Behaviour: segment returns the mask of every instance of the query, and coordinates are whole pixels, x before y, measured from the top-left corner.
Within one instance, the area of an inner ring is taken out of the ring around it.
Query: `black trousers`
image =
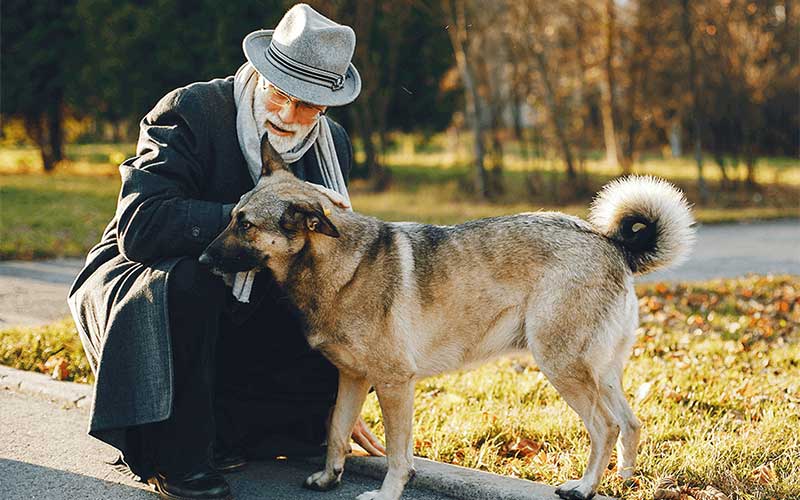
[[[339,373],[322,355],[310,349],[304,337],[301,318],[266,276],[258,276],[250,305],[237,304],[220,278],[211,274],[193,259],[184,259],[171,272],[168,287],[174,385],[173,412],[167,420],[137,429],[143,454],[148,455],[156,472],[180,473],[198,469],[208,464],[214,448],[243,453],[251,458],[270,458],[277,455],[320,454],[325,436],[325,421],[335,401]]]

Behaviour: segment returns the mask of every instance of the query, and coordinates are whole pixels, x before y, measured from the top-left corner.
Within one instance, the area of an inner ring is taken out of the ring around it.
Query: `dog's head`
[[[286,265],[287,259],[301,251],[307,244],[310,238],[321,237],[339,237],[339,231],[329,217],[334,205],[325,195],[294,176],[288,169],[279,155],[271,146],[265,135],[261,142],[262,175],[254,189],[244,195],[233,210],[230,223],[220,235],[208,246],[200,257],[200,262],[210,266],[216,273],[229,273],[269,268]]]

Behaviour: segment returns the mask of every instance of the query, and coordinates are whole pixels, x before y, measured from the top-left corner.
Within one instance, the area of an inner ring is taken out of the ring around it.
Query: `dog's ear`
[[[260,145],[262,166],[261,176],[267,176],[278,170],[287,169],[287,167],[280,155],[272,146],[268,138],[268,134],[265,132],[262,136]]]
[[[303,229],[336,238],[340,236],[339,231],[326,214],[320,203],[298,202],[292,202],[286,210],[281,220],[281,224],[288,229],[298,230]]]

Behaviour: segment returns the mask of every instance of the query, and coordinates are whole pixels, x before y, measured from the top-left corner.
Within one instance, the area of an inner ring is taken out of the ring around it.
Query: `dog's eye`
[[[252,228],[253,226],[253,224],[247,221],[241,221],[240,223],[240,227],[244,230],[246,231]]]

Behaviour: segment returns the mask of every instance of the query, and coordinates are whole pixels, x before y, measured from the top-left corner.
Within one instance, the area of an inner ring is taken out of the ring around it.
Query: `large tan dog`
[[[564,499],[592,498],[617,441],[621,474],[628,478],[634,470],[640,426],[622,392],[622,372],[635,337],[639,317],[632,277],[678,261],[687,255],[694,238],[692,215],[683,194],[666,182],[646,176],[611,182],[599,194],[590,211],[591,223],[560,213],[531,213],[473,221],[454,226],[437,226],[409,223],[389,223],[336,207],[324,194],[294,177],[264,140],[262,151],[264,174],[255,188],[238,202],[230,224],[199,259],[221,273],[267,268],[306,319],[308,341],[340,369],[338,396],[330,428],[325,469],[308,477],[305,486],[323,491],[339,484],[351,431],[370,387],[374,386],[382,409],[387,441],[388,471],[380,490],[363,493],[357,500],[397,500],[412,474],[412,427],[414,384],[419,379],[480,362],[511,351],[530,350],[543,373],[584,422],[592,441],[588,466],[582,478],[561,484],[556,492]]]

